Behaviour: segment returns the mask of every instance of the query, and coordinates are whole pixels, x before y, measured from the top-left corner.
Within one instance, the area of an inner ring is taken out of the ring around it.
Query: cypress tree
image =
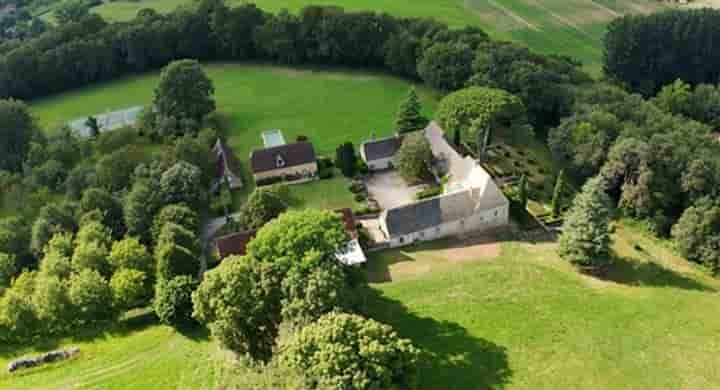
[[[527,178],[525,174],[524,173],[521,177],[519,184],[518,198],[522,208],[525,209],[527,205]]]
[[[563,227],[563,231],[559,239],[558,253],[565,259],[573,263],[588,266],[599,266],[608,260],[610,240],[609,226],[610,216],[610,200],[600,179],[596,177],[588,181],[584,186],[581,193],[577,195],[569,212],[567,213]]]
[[[397,112],[396,127],[398,132],[404,133],[421,129],[427,125],[428,121],[421,113],[421,105],[414,88],[410,90],[410,91],[407,97],[400,106],[398,113]]]
[[[561,207],[562,193],[564,185],[564,170],[561,170],[556,180],[552,201],[552,214],[555,216],[559,215]]]
[[[356,156],[353,144],[351,142],[347,142],[340,145],[336,150],[336,166],[340,169],[344,176],[348,177],[352,177],[355,175],[357,167],[357,156]]]

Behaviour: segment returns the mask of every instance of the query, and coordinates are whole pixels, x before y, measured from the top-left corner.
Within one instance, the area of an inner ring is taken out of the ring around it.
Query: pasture
[[[664,243],[648,237],[643,231],[624,223],[617,226],[613,246],[618,259],[603,279],[581,275],[555,255],[552,242],[529,242],[510,235],[467,240],[449,240],[372,254],[367,269],[370,280],[374,282],[368,302],[370,315],[391,325],[429,353],[420,365],[420,389],[686,389],[720,388],[720,373],[717,369],[720,325],[718,291],[720,284],[673,254]],[[74,359],[13,375],[0,372],[0,388],[26,389],[45,388],[116,389],[171,388],[217,388],[218,372],[228,357],[202,330],[181,333],[155,323],[142,314],[106,331],[96,331],[19,350],[0,348],[0,366],[14,357],[76,344],[83,351]]]
[[[599,75],[602,58],[602,40],[607,23],[616,17],[626,14],[654,12],[664,7],[660,2],[649,0],[417,0],[255,0],[261,8],[274,12],[285,8],[295,12],[308,5],[337,5],[351,11],[373,10],[399,16],[435,18],[453,27],[478,26],[484,29],[495,38],[520,42],[537,51],[545,53],[567,55],[582,61],[588,71]],[[127,20],[135,16],[139,9],[152,8],[167,13],[187,0],[152,0],[130,1],[125,0],[106,3],[96,8],[95,12],[110,20]],[[229,4],[242,4],[243,0],[229,0]]]
[[[357,144],[374,134],[379,137],[393,134],[396,110],[412,86],[407,81],[380,74],[347,70],[286,68],[259,64],[248,65],[234,64],[210,64],[205,67],[208,75],[214,82],[217,108],[230,144],[240,161],[244,182],[252,183],[248,160],[251,150],[262,146],[261,132],[271,129],[281,129],[287,142],[293,142],[298,135],[308,136],[318,154],[334,158],[336,146],[349,140]],[[31,109],[43,129],[50,132],[72,119],[135,105],[151,104],[154,89],[159,79],[159,71],[95,85],[31,102]],[[305,188],[297,187],[299,192],[314,198],[317,202],[304,198],[304,205],[323,205],[329,197],[331,205],[353,207],[355,203],[346,188],[346,179],[336,179],[308,184]],[[417,86],[427,116],[431,117],[439,96],[431,90]],[[251,184],[236,195],[236,204],[252,190]]]

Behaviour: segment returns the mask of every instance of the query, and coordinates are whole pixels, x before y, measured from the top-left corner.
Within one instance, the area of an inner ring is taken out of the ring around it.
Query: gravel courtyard
[[[426,188],[425,184],[409,187],[402,178],[397,170],[387,170],[389,171],[377,172],[371,175],[366,181],[367,188],[370,196],[377,200],[380,206],[383,210],[407,204],[415,201],[415,194]]]

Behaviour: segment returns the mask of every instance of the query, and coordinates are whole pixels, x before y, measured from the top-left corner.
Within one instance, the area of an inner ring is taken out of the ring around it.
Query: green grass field
[[[459,260],[455,252],[447,253],[447,245],[433,244],[411,249],[387,252],[371,259],[371,275],[390,276],[393,282],[374,286],[380,294],[370,303],[372,315],[394,326],[399,332],[430,352],[432,357],[423,361],[420,371],[420,389],[700,389],[720,388],[720,372],[718,368],[720,317],[714,315],[720,308],[717,290],[720,284],[674,256],[663,246],[632,229],[621,227],[616,235],[615,248],[621,257],[604,280],[580,275],[554,255],[554,244],[503,243],[501,256]],[[637,242],[643,251],[633,248]]]
[[[262,146],[261,132],[271,129],[281,129],[287,142],[293,142],[298,135],[308,136],[318,154],[334,158],[335,149],[340,143],[351,141],[358,144],[372,135],[383,136],[393,133],[396,110],[411,86],[407,81],[380,74],[347,70],[320,70],[287,68],[263,65],[211,64],[206,66],[207,73],[213,79],[218,112],[223,120],[230,143],[241,162],[242,175],[247,186],[235,195],[236,206],[254,188],[248,164],[250,152],[255,148]],[[160,74],[155,72],[96,85],[30,103],[31,109],[43,128],[50,131],[73,119],[126,107],[151,103],[154,90]],[[333,179],[294,187],[293,192],[298,192],[304,206],[351,207],[356,205],[347,188],[347,180],[337,177]],[[420,86],[418,90],[428,116],[432,116],[438,97],[434,92]]]
[[[703,389],[720,388],[720,373],[717,369],[720,326],[718,291],[720,283],[677,257],[665,245],[624,224],[616,230],[614,248],[619,258],[604,280],[581,275],[555,255],[553,243],[532,243],[503,238],[497,249],[492,238],[480,249],[458,241],[443,241],[370,255],[369,279],[387,282],[372,284],[373,296],[368,300],[371,316],[393,325],[398,332],[429,352],[419,367],[420,389]],[[84,333],[74,338],[18,350],[0,348],[0,367],[18,356],[75,344],[83,352],[74,359],[13,375],[0,372],[0,389],[145,389],[149,388],[212,389],[217,370],[229,357],[201,331],[180,333],[140,316],[108,331]]]
[[[410,17],[433,17],[453,27],[460,27],[469,25],[482,27],[496,38],[520,42],[535,50],[542,52],[569,55],[583,62],[589,71],[598,74],[601,68],[602,42],[606,24],[614,18],[627,13],[651,13],[663,7],[661,3],[651,0],[396,0],[392,1],[378,0],[255,0],[256,4],[269,11],[276,11],[285,8],[295,12],[305,6],[313,4],[341,6],[351,11],[370,10],[386,12],[394,15]],[[169,12],[179,5],[186,4],[188,0],[143,0],[108,2],[94,10],[109,20],[127,20],[134,17],[141,8],[153,8],[161,12]],[[229,0],[229,4],[242,4],[245,0]]]

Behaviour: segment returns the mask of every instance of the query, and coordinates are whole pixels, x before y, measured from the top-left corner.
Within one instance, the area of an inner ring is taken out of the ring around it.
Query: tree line
[[[396,75],[421,80],[438,89],[448,91],[464,87],[471,79],[474,85],[502,88],[519,95],[527,104],[532,124],[542,127],[555,124],[571,107],[571,86],[589,81],[576,62],[564,57],[539,55],[509,43],[490,41],[485,31],[472,27],[455,30],[431,19],[401,18],[370,12],[350,13],[336,7],[307,6],[296,15],[283,10],[275,14],[266,12],[251,4],[230,8],[219,0],[204,0],[191,7],[182,7],[164,16],[150,9],[142,9],[134,20],[122,23],[107,23],[99,15],[85,15],[34,38],[0,45],[0,97],[31,99],[131,73],[157,69],[175,59],[188,58],[202,60],[263,60],[283,64],[317,64],[383,68]]]
[[[717,83],[720,76],[720,17],[720,11],[707,8],[695,10],[675,10],[647,15],[627,15],[610,22],[604,42],[604,71],[610,77],[623,83],[632,91],[648,96],[653,95],[664,86],[678,79],[694,85],[704,83]]]

